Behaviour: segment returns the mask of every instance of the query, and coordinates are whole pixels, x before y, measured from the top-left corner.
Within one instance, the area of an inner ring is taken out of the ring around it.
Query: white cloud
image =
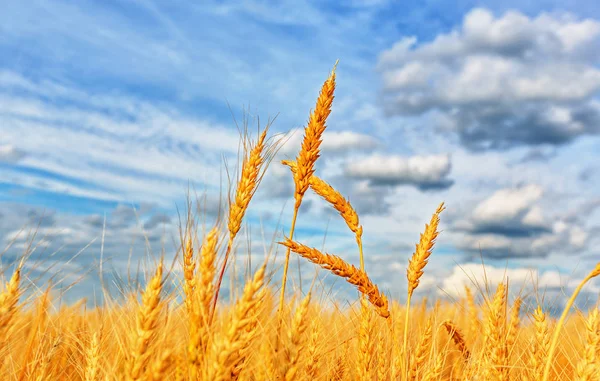
[[[486,285],[490,287],[492,295],[499,283],[505,282],[508,277],[510,282],[509,286],[513,293],[522,288],[531,289],[537,285],[542,292],[544,288],[555,289],[566,285],[561,282],[561,277],[559,273],[555,271],[545,271],[539,274],[536,268],[502,268],[474,263],[469,263],[458,266],[454,266],[450,274],[441,281],[440,290],[437,291],[440,296],[447,295],[458,298],[465,296],[464,287],[467,286],[474,290],[486,290]]]
[[[532,204],[542,196],[542,189],[536,185],[530,185],[515,189],[503,189],[496,192],[490,197],[478,204],[475,208],[472,215],[474,222],[482,224],[497,223],[501,223],[519,218],[525,223],[532,222],[540,222],[541,218],[539,209],[533,209]]]
[[[466,14],[461,27],[447,34],[438,35],[433,41],[419,45],[414,37],[404,38],[379,56],[379,66],[384,82],[386,109],[390,114],[411,115],[432,111],[439,114],[438,119],[443,122],[439,127],[455,132],[466,147],[476,150],[509,148],[517,145],[558,144],[566,143],[581,135],[599,133],[600,106],[593,98],[600,91],[600,55],[591,52],[600,40],[600,22],[589,19],[579,21],[572,18],[546,15],[530,18],[516,11],[509,11],[497,18],[487,9],[476,8]]]
[[[447,178],[451,169],[450,155],[437,155],[404,157],[393,155],[374,154],[365,158],[353,160],[345,166],[345,174],[349,177],[368,180],[374,184],[384,184],[391,185],[406,184],[413,185],[421,189],[438,188],[446,188],[452,184],[452,181]]]

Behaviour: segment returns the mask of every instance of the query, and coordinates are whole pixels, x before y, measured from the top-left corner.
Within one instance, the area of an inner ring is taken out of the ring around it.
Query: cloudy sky
[[[179,218],[185,214],[188,188],[202,205],[201,220],[211,227],[219,212],[219,200],[227,187],[227,170],[234,177],[244,116],[253,135],[274,118],[270,134],[288,137],[271,166],[251,206],[237,249],[240,275],[250,255],[254,266],[290,226],[293,190],[291,174],[278,160],[296,156],[303,128],[320,89],[337,59],[337,90],[316,172],[351,199],[364,225],[366,269],[388,294],[403,302],[406,288],[405,267],[420,233],[441,201],[448,206],[440,218],[442,231],[420,287],[421,295],[455,298],[472,280],[484,285],[484,270],[494,287],[507,274],[514,295],[536,283],[552,305],[560,301],[600,258],[600,6],[594,0],[486,1],[393,1],[379,0],[339,2],[293,1],[186,2],[130,1],[6,1],[0,14],[0,244],[7,248],[1,258],[5,272],[30,244],[34,247],[27,280],[42,288],[50,276],[60,288],[78,282],[68,293],[70,300],[99,293],[99,265],[102,252],[104,278],[125,279],[163,251],[171,259],[177,249]],[[353,236],[329,206],[309,193],[298,220],[297,239],[359,264]],[[329,297],[356,298],[352,290],[321,271],[318,276]],[[316,269],[292,256],[292,282],[307,287]],[[584,296],[596,300],[600,283],[592,283]],[[279,247],[273,269],[280,267],[283,252]]]

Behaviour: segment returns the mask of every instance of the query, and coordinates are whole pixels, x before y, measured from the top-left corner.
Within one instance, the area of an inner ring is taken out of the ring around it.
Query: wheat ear
[[[142,295],[142,304],[139,309],[137,314],[136,331],[134,335],[134,340],[131,357],[127,370],[127,379],[130,381],[140,380],[151,355],[148,351],[148,347],[155,337],[157,333],[157,327],[159,315],[161,311],[160,304],[161,299],[160,296],[162,289],[163,261],[161,260],[154,275],[148,283],[146,288]]]
[[[530,352],[529,369],[528,376],[531,381],[540,380],[543,376],[544,368],[548,352],[549,351],[550,337],[549,329],[547,320],[541,306],[538,305],[533,315],[535,331],[535,337],[531,346]]]
[[[217,381],[230,380],[234,365],[238,362],[238,358],[240,354],[249,344],[249,335],[245,328],[253,323],[257,318],[257,307],[264,299],[265,294],[264,283],[266,264],[263,264],[255,273],[252,281],[246,283],[242,297],[235,305],[233,315],[227,324],[225,334],[217,336],[213,342],[212,351],[212,360],[207,367],[205,379],[213,381]]]
[[[17,310],[17,305],[21,294],[20,287],[21,273],[23,262],[21,262],[14,271],[9,282],[7,282],[4,289],[0,294],[0,345],[3,345],[6,336],[10,328],[14,316]],[[2,363],[4,362],[0,362],[0,368]]]
[[[337,256],[321,252],[315,248],[311,248],[286,238],[286,241],[278,243],[287,247],[292,251],[338,276],[345,278],[347,282],[356,286],[361,293],[367,296],[368,299],[376,309],[380,316],[385,318],[389,317],[388,301],[386,296],[380,292],[377,286],[371,281],[366,273],[347,263],[344,260]]]
[[[598,308],[594,307],[588,314],[588,318],[584,322],[586,330],[586,343],[584,347],[584,355],[578,363],[576,369],[576,381],[588,381],[597,380],[600,376],[596,352],[598,345],[600,345],[600,337],[599,333],[600,325],[600,321],[598,313]]]
[[[311,293],[309,292],[296,310],[288,337],[290,344],[286,352],[286,364],[284,364],[284,381],[291,381],[297,379],[298,368],[298,364],[302,356],[304,349],[304,339],[303,335],[308,325],[307,317],[308,309],[311,298]]]
[[[257,188],[261,178],[260,173],[262,166],[265,161],[265,157],[266,135],[269,128],[265,128],[261,134],[257,142],[248,153],[243,162],[239,180],[237,186],[236,194],[234,202],[230,202],[229,215],[228,222],[229,238],[223,263],[220,270],[217,282],[209,323],[210,326],[214,317],[220,291],[220,288],[234,240],[241,227],[241,223],[251,200]]]
[[[484,344],[483,353],[485,362],[487,379],[504,380],[504,375],[503,371],[505,363],[505,348],[503,340],[505,329],[505,306],[506,300],[505,298],[506,288],[504,283],[500,283],[497,289],[492,302],[487,310],[486,323],[484,327]]]
[[[187,349],[188,353],[188,358],[191,365],[193,374],[197,374],[201,365],[206,352],[210,335],[210,328],[208,324],[210,316],[211,301],[214,293],[214,285],[213,283],[216,271],[216,263],[218,240],[218,230],[215,226],[206,236],[200,251],[199,264],[198,272],[194,281],[196,290],[194,299],[192,301],[192,315],[190,318],[190,336]]]
[[[298,169],[294,175],[295,190],[294,197],[295,201],[294,206],[294,211],[289,234],[290,238],[293,238],[298,211],[301,205],[303,197],[309,186],[309,182],[314,172],[314,168],[316,161],[320,155],[320,145],[322,141],[322,135],[326,127],[326,120],[331,112],[331,108],[334,97],[335,85],[335,70],[338,62],[337,60],[328,79],[324,82],[317,100],[315,110],[310,113],[301,148],[296,159]],[[280,295],[278,315],[281,321],[281,314],[283,309],[287,276],[289,265],[290,250],[288,248],[286,255]]]
[[[448,333],[459,350],[460,350],[465,361],[470,358],[470,352],[467,347],[466,341],[463,335],[458,327],[451,321],[446,321],[441,324],[446,328]]]
[[[85,381],[98,381],[100,376],[100,337],[99,332],[94,332],[89,346],[86,351],[86,362],[85,377]]]
[[[409,325],[409,317],[411,301],[414,290],[418,287],[420,279],[423,274],[423,270],[427,263],[436,239],[439,233],[437,229],[439,222],[439,214],[445,209],[443,201],[432,216],[429,224],[425,226],[425,232],[420,235],[420,242],[416,245],[416,249],[411,258],[407,269],[408,291],[405,314],[405,321],[403,345],[403,354],[407,354],[408,331]],[[409,367],[406,365],[407,372]]]
[[[424,332],[423,332],[415,350],[410,366],[409,371],[409,375],[408,379],[411,381],[417,380],[418,373],[424,366],[427,359],[432,348],[432,343],[433,331],[432,327],[433,321],[433,314],[427,320]]]

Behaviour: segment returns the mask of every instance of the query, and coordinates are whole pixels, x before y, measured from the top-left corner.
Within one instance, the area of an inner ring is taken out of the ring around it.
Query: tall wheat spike
[[[130,381],[136,381],[143,378],[145,369],[153,353],[148,352],[148,347],[157,334],[158,319],[161,311],[160,304],[162,287],[163,263],[161,259],[154,275],[148,283],[146,288],[142,295],[142,303],[137,314],[136,331],[133,335],[133,341],[131,357],[127,367],[127,379]]]
[[[409,317],[411,301],[414,291],[419,285],[420,278],[423,274],[423,270],[427,263],[437,237],[439,233],[437,229],[439,222],[439,214],[445,209],[443,201],[433,215],[428,226],[426,223],[425,232],[420,237],[420,242],[416,245],[416,249],[411,258],[407,269],[408,289],[408,294],[405,313],[405,322],[402,354],[407,355],[408,330],[409,326]],[[406,365],[407,372],[409,367]]]
[[[216,272],[216,264],[218,241],[218,228],[214,226],[205,238],[200,253],[200,261],[198,270],[195,281],[194,279],[195,289],[194,297],[191,301],[191,315],[189,319],[190,330],[190,334],[187,351],[188,351],[188,358],[191,365],[193,375],[197,375],[202,366],[208,345],[210,334],[209,318],[210,318],[211,301],[214,293],[214,287],[213,283]]]
[[[584,349],[584,354],[582,358],[578,363],[576,369],[576,381],[590,381],[600,379],[600,371],[599,362],[596,356],[597,349],[600,344],[600,320],[597,306],[588,312],[588,317],[584,323],[586,330],[586,341]]]
[[[235,305],[233,316],[229,319],[225,333],[216,336],[212,347],[211,360],[205,371],[205,380],[218,381],[231,380],[233,368],[238,359],[240,354],[240,350],[244,349],[249,343],[249,336],[245,328],[257,319],[257,305],[261,303],[264,299],[265,294],[263,289],[264,283],[266,262],[256,271],[251,282],[246,283],[242,297]]]
[[[211,316],[209,320],[209,325],[212,323],[218,300],[220,288],[234,240],[241,227],[241,223],[251,200],[257,188],[260,181],[260,174],[265,158],[267,127],[262,132],[257,142],[248,152],[243,162],[239,180],[237,186],[236,194],[234,202],[230,202],[229,218],[228,220],[229,238],[224,260],[219,273],[211,312]]]
[[[296,159],[297,166],[297,170],[294,174],[295,191],[294,196],[294,210],[289,235],[290,239],[293,239],[296,221],[299,209],[301,205],[303,197],[309,186],[310,178],[313,176],[315,164],[320,155],[320,145],[322,141],[322,136],[325,130],[327,118],[331,112],[331,108],[334,97],[335,85],[335,70],[338,62],[337,60],[329,77],[322,86],[319,96],[317,99],[315,110],[310,113],[301,148]],[[280,317],[283,308],[289,263],[290,252],[289,248],[286,253],[279,304],[279,313]]]

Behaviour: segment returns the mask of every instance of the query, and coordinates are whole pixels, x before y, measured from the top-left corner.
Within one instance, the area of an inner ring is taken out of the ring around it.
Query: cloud
[[[476,8],[466,14],[461,27],[447,34],[438,35],[434,40],[417,46],[417,40],[413,37],[404,38],[379,56],[378,66],[384,82],[383,96],[386,112],[390,115],[418,115],[431,112],[439,130],[456,134],[463,145],[473,151],[492,149],[503,150],[518,146],[534,146],[544,144],[555,146],[566,144],[580,136],[600,134],[600,103],[594,98],[600,89],[600,56],[594,48],[600,41],[600,22],[591,19],[577,20],[568,15],[556,16],[542,14],[535,18],[530,18],[516,11],[509,11],[497,18],[487,9]]]
[[[2,139],[8,143],[0,146],[0,161],[19,162],[19,167],[7,168],[15,184],[25,188],[104,200],[125,202],[131,199],[163,204],[183,189],[190,182],[215,188],[219,186],[218,167],[222,160],[221,153],[233,158],[237,151],[239,138],[235,130],[184,115],[172,108],[162,107],[128,96],[99,94],[48,80],[36,82],[14,72],[4,72],[0,77],[0,124],[14,127],[2,130]],[[28,139],[21,139],[24,133]]]
[[[507,258],[546,257],[552,253],[577,254],[588,245],[589,234],[585,226],[585,221],[572,219],[573,211],[556,212],[552,218],[548,218],[541,204],[544,191],[539,185],[530,184],[518,187],[501,189],[482,201],[461,211],[456,210],[447,217],[453,232],[463,233],[457,243],[457,247],[473,256],[477,256],[481,253],[484,257],[498,259]]]
[[[489,265],[484,265],[476,263],[467,263],[454,266],[450,274],[444,277],[440,283],[440,289],[437,291],[440,296],[447,295],[457,298],[465,295],[464,287],[467,286],[474,290],[486,290],[486,284],[494,292],[498,284],[506,281],[507,276],[510,281],[510,287],[513,292],[520,290],[523,286],[530,289],[535,285],[539,287],[541,292],[545,289],[550,290],[557,290],[566,285],[566,282],[561,283],[561,275],[556,271],[550,270],[539,273],[537,269],[531,268],[501,268]]]
[[[0,145],[0,162],[15,163],[21,160],[25,156],[24,152],[18,149],[13,145],[8,144]]]
[[[144,229],[150,230],[153,229],[162,224],[169,224],[171,221],[171,217],[167,215],[163,214],[154,214],[149,220],[144,223]]]
[[[556,157],[557,157],[558,153],[556,147],[552,147],[549,149],[545,149],[542,147],[536,147],[527,151],[527,153],[519,160],[514,163],[517,164],[523,164],[533,162],[547,162]]]
[[[452,186],[454,181],[448,178],[451,168],[451,161],[449,155],[414,156],[410,157],[404,157],[392,155],[375,154],[365,158],[353,161],[345,166],[344,172],[348,177],[353,178],[367,180],[374,186],[387,186],[410,185],[422,190],[435,190],[446,189]]]

